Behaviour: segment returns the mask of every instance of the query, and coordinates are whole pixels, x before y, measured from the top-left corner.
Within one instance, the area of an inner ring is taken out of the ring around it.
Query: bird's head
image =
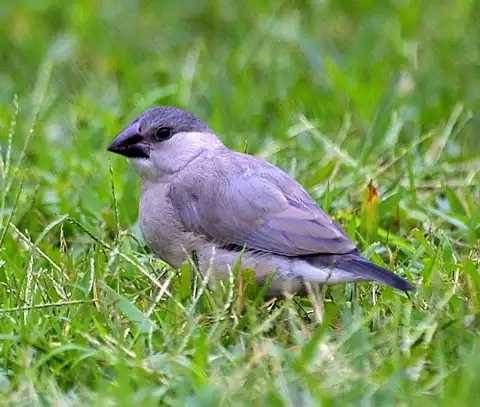
[[[160,106],[149,109],[136,118],[116,136],[107,149],[112,152],[126,156],[144,180],[161,181],[185,167],[205,150],[222,146],[221,142],[209,128],[207,124],[193,114],[174,107]]]

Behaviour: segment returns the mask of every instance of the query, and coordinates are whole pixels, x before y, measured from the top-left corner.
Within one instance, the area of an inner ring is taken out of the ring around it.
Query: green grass
[[[115,2],[37,0],[0,4],[1,33],[0,108],[0,405],[37,406],[173,405],[178,406],[349,406],[406,406],[475,406],[480,378],[480,112],[480,3],[471,1],[270,1],[205,0],[169,2]],[[410,297],[389,288],[367,283],[331,287],[309,299],[280,301],[273,305],[258,301],[243,288],[248,279],[227,284],[224,291],[209,292],[189,264],[178,274],[147,252],[137,228],[139,180],[126,161],[104,151],[107,144],[134,115],[155,104],[172,104],[204,117],[229,147],[262,156],[294,175],[329,213],[337,218],[368,257],[408,278],[419,288]],[[366,202],[370,180],[380,197]]]

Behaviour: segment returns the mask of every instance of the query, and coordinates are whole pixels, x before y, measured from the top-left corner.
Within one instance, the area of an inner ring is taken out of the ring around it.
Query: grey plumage
[[[397,275],[376,265],[361,257],[353,243],[342,229],[321,209],[304,189],[285,172],[261,159],[227,149],[204,122],[187,112],[171,107],[156,107],[143,113],[118,135],[108,149],[127,156],[141,176],[143,182],[140,203],[140,225],[148,246],[160,257],[178,268],[192,251],[196,252],[200,268],[204,272],[213,264],[212,278],[227,278],[242,249],[247,249],[242,257],[242,267],[254,268],[260,283],[275,273],[270,290],[271,295],[284,291],[303,292],[303,281],[332,284],[364,280],[373,280],[405,291],[413,289],[412,285]]]

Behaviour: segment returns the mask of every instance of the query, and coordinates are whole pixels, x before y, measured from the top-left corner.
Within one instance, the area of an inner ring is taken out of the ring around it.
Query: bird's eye
[[[155,140],[159,141],[163,141],[169,139],[172,135],[172,129],[168,127],[160,127],[155,130],[154,135]]]

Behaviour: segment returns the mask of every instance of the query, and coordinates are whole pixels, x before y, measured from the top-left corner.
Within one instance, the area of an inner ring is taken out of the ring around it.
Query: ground
[[[479,262],[480,216],[480,7],[478,2],[384,1],[264,1],[207,0],[167,2],[72,1],[38,0],[2,3],[0,10],[1,71],[0,76],[0,405],[25,406],[188,406],[314,406],[377,405],[472,406],[479,402],[476,387],[480,381],[480,285]],[[205,119],[230,148],[264,157],[297,178],[325,210],[339,221],[369,259],[400,274],[418,287],[410,296],[376,284],[362,283],[331,287],[314,293],[310,299],[289,299],[267,303],[257,296],[249,275],[214,293],[205,288],[192,266],[185,265],[180,273],[153,257],[143,243],[137,227],[139,180],[124,158],[105,152],[109,142],[136,114],[156,104],[178,105]]]

